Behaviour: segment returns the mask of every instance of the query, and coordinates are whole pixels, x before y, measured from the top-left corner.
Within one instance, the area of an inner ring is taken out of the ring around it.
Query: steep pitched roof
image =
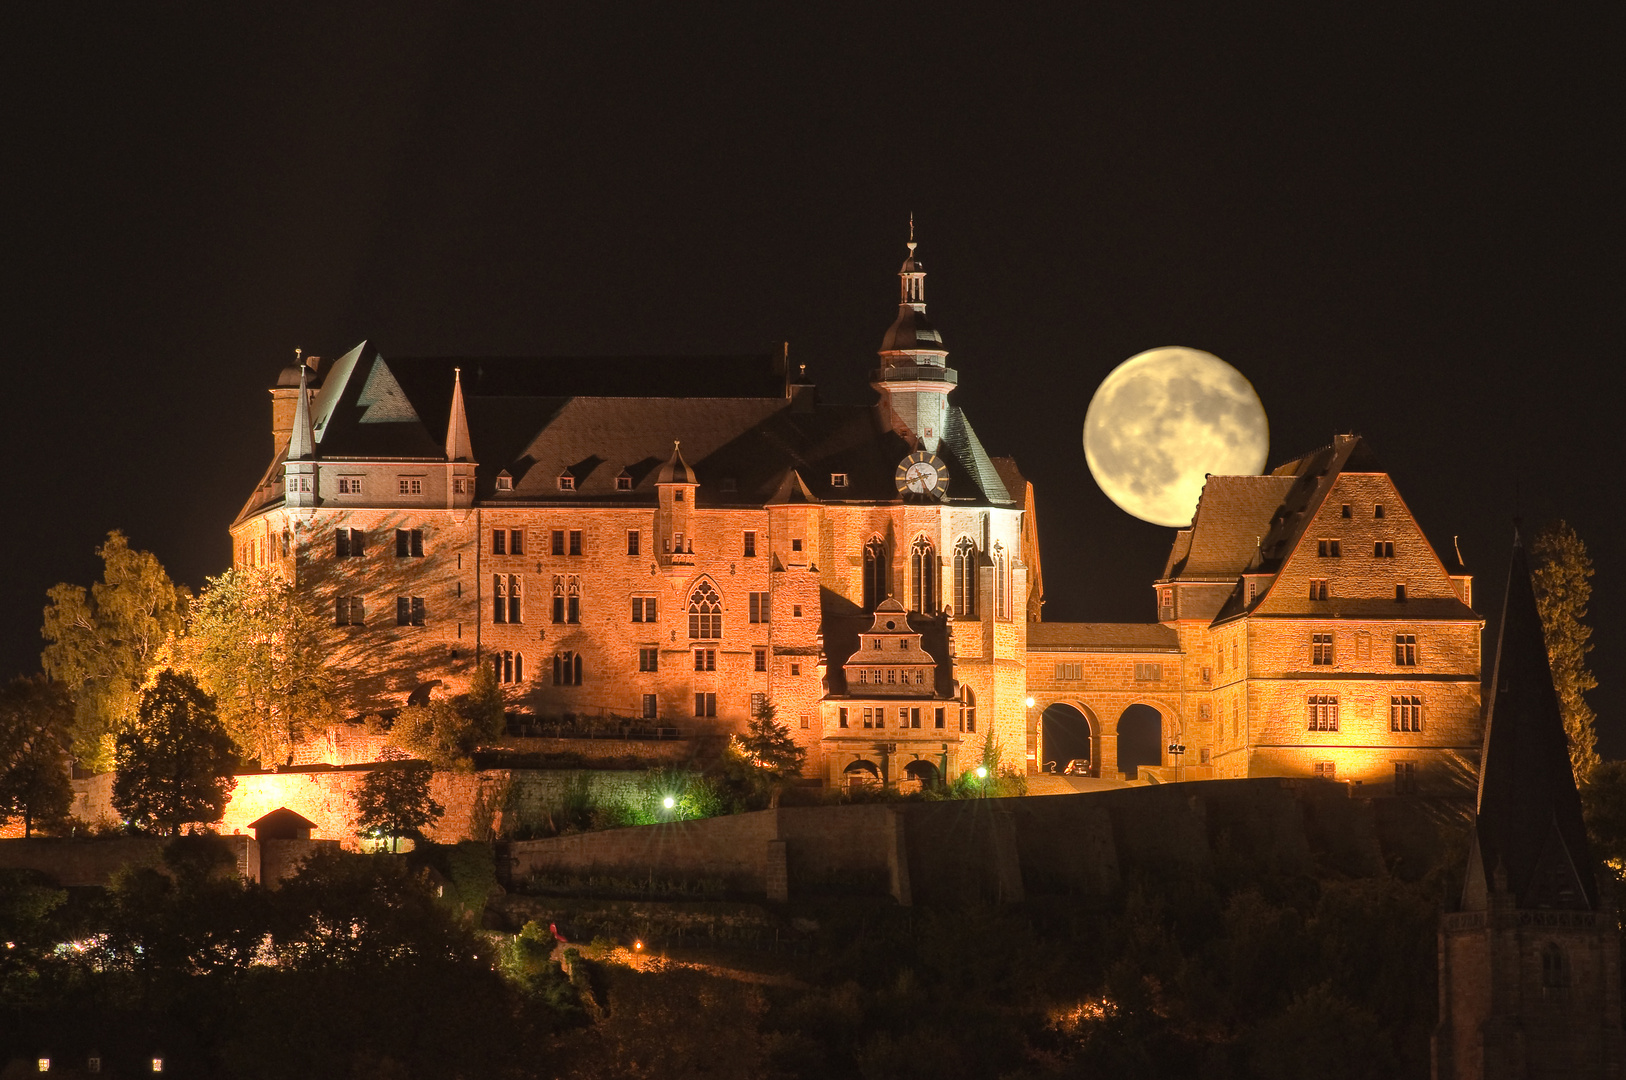
[[[956,406],[949,409],[939,446],[946,451],[947,458],[959,467],[953,480],[961,482],[968,480],[976,486],[978,495],[988,502],[1001,505],[1010,505],[1014,501],[1004,484],[997,470],[961,409]],[[964,492],[954,492],[951,485],[951,496],[967,494]]]
[[[1274,476],[1211,476],[1207,479],[1190,529],[1178,532],[1174,550],[1185,550],[1177,560],[1171,553],[1169,578],[1205,580],[1233,578],[1247,569],[1261,541],[1271,530],[1277,512],[1293,486],[1293,478]]]
[[[1027,624],[1027,642],[1029,650],[1128,651],[1179,651],[1178,633],[1171,627],[1155,623],[1070,623],[1043,622]]]
[[[1598,894],[1581,807],[1523,543],[1516,537],[1498,639],[1491,692],[1487,704],[1471,874],[1484,875],[1481,882],[1470,881],[1464,892],[1491,884],[1499,867],[1520,907],[1597,908]]]

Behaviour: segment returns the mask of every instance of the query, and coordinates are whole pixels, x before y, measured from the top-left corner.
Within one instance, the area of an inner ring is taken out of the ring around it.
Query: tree
[[[449,700],[433,699],[424,705],[407,706],[397,717],[391,729],[390,743],[411,755],[429,761],[435,768],[467,772],[473,769],[473,753],[502,734],[505,722],[504,705],[494,672],[483,665],[478,668],[468,692]]]
[[[770,791],[770,806],[777,806],[785,782],[793,777],[799,777],[806,758],[806,750],[795,742],[787,726],[777,720],[777,708],[772,701],[764,698],[754,710],[743,736],[731,736],[728,750],[753,786]]]
[[[1572,764],[1577,780],[1583,784],[1600,760],[1596,751],[1595,714],[1583,695],[1598,684],[1586,664],[1591,629],[1582,620],[1586,617],[1594,568],[1584,543],[1566,521],[1560,520],[1540,529],[1532,543],[1532,580],[1555,685],[1568,738]]]
[[[164,668],[142,694],[134,723],[117,735],[112,805],[131,823],[175,836],[184,823],[220,821],[236,781],[232,775],[238,764],[238,749],[221,722],[210,698],[190,676]]]
[[[75,715],[71,736],[72,752],[87,769],[104,772],[111,765],[113,733],[133,716],[141,688],[162,647],[183,630],[191,592],[174,584],[153,554],[131,549],[122,533],[114,530],[97,551],[104,564],[103,579],[89,589],[61,582],[49,590],[42,632],[48,643],[41,656],[44,673],[67,687],[74,699]]]
[[[73,702],[63,686],[41,676],[15,678],[0,691],[0,820],[21,815],[24,823],[24,837],[30,836],[35,822],[57,822],[66,816],[72,801],[67,749],[74,717]]]
[[[357,834],[366,837],[389,837],[392,842],[392,852],[398,850],[398,841],[402,836],[421,840],[423,828],[439,818],[445,809],[430,797],[431,766],[420,762],[381,765],[364,778],[353,797],[357,807]]]
[[[193,605],[187,636],[180,649],[181,661],[205,691],[214,697],[227,730],[249,755],[267,766],[289,760],[293,747],[335,719],[335,681],[328,668],[318,619],[301,601],[291,582],[271,568],[234,569],[210,580]]]

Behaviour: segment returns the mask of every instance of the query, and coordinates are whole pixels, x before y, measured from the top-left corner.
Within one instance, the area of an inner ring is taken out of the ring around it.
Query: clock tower
[[[957,384],[957,372],[946,365],[947,351],[937,330],[927,320],[924,293],[924,268],[916,258],[912,218],[907,256],[900,271],[901,295],[897,318],[886,333],[880,349],[881,366],[872,373],[872,384],[881,394],[879,406],[888,423],[919,450],[936,453],[948,414],[947,396]]]

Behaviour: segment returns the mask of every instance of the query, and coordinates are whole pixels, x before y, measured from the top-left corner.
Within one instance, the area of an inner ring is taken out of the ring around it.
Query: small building
[[[263,844],[266,840],[310,840],[315,824],[297,813],[285,807],[279,807],[248,825],[254,832],[257,841]]]

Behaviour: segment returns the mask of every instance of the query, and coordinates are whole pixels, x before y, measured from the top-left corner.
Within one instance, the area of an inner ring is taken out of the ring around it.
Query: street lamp
[[[1187,749],[1185,744],[1176,742],[1168,744],[1168,753],[1174,760],[1176,767],[1176,775],[1177,781],[1183,779],[1182,769],[1183,763],[1181,760]]]

